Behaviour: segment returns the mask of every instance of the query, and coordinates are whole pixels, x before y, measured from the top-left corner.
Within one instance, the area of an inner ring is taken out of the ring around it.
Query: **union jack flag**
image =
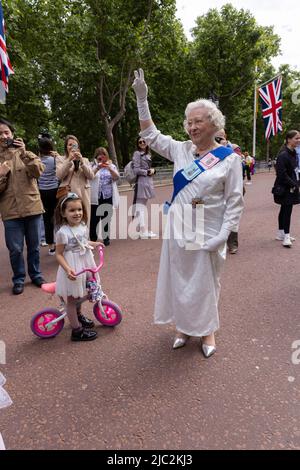
[[[10,75],[14,73],[7,53],[5,35],[5,28],[3,12],[2,6],[2,2],[0,0],[0,89],[2,84],[2,86],[6,93],[8,91],[8,79]]]
[[[275,136],[277,133],[282,131],[282,77],[278,75],[274,80],[263,86],[258,89],[262,108],[262,113],[264,121],[265,129],[265,136],[268,141],[271,136]]]

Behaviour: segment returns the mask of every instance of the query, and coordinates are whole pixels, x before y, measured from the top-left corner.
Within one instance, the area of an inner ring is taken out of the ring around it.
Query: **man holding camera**
[[[13,272],[13,294],[17,295],[23,293],[26,274],[23,253],[25,237],[27,248],[27,254],[28,272],[33,284],[39,287],[45,282],[40,271],[40,256],[39,252],[40,226],[41,215],[44,211],[38,187],[37,180],[44,170],[44,166],[36,155],[26,150],[24,142],[20,139],[14,139],[14,128],[10,122],[0,117],[0,213],[4,224],[6,245],[9,251],[11,265]]]

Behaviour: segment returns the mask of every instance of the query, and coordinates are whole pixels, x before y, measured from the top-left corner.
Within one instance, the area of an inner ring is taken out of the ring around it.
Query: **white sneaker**
[[[278,229],[277,234],[275,238],[276,240],[283,241],[284,239],[284,230],[280,229]]]
[[[42,240],[44,241],[41,241],[40,246],[45,247],[49,245],[45,242],[47,241]]]
[[[158,236],[158,235],[151,231],[149,231],[144,232],[140,232],[139,236],[140,236],[141,239],[153,238],[157,238]]]
[[[280,233],[279,230],[275,239],[281,241],[283,241],[285,237],[284,231],[283,233]],[[296,238],[291,236],[290,235],[290,239],[292,242],[296,240]]]
[[[282,245],[286,247],[290,247],[292,246],[292,242],[289,234],[286,234],[282,243]]]

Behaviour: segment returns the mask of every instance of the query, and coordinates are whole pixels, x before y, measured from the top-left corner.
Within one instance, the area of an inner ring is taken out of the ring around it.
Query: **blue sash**
[[[221,161],[234,152],[231,148],[221,146],[211,151],[200,159],[196,160],[187,167],[178,171],[173,178],[173,184],[174,188],[172,198],[170,203],[166,201],[164,207],[164,213],[166,213],[176,197],[181,190],[188,184],[201,174],[205,172],[206,170],[211,168]]]

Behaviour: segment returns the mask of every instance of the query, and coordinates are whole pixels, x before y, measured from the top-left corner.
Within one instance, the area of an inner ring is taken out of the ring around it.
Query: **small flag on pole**
[[[5,26],[3,13],[2,4],[1,0],[0,1],[0,102],[4,104],[5,102],[6,94],[8,91],[8,80],[10,75],[14,73],[8,56],[6,47],[5,30]]]
[[[282,77],[277,75],[273,80],[262,86],[258,88],[262,110],[262,114],[264,122],[265,128],[265,134],[266,140],[269,140],[271,136],[275,136],[277,133],[282,131]]]

